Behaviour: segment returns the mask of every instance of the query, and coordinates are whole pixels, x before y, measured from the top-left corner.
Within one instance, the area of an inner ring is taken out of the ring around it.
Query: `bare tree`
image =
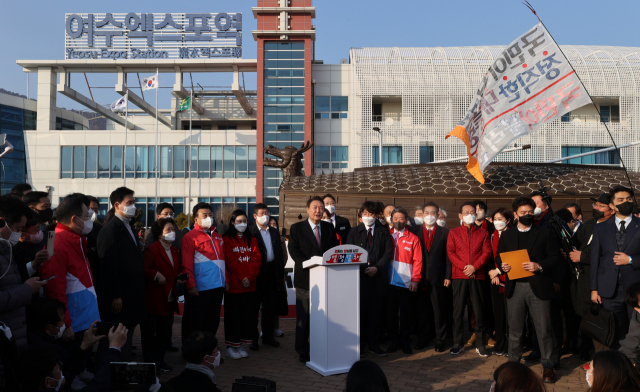
[[[218,224],[224,224],[226,227],[228,224],[233,212],[241,207],[235,204],[223,204],[222,207],[217,210],[214,215],[215,219]]]

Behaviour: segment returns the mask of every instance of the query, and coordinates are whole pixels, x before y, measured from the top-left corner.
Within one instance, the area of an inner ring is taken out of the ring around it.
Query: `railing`
[[[387,119],[391,119],[395,121],[402,121],[402,114],[398,113],[387,113],[389,114],[377,115],[373,115],[372,117],[372,121],[375,122],[383,122],[387,120]]]
[[[600,122],[600,117],[596,115],[571,115],[569,116],[563,116],[560,122]],[[601,118],[601,122],[607,122],[620,123],[620,116],[610,116],[612,115],[607,116],[603,115]]]

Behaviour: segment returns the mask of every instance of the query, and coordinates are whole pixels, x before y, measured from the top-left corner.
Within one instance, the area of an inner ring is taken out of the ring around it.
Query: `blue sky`
[[[316,16],[314,23],[317,31],[316,58],[327,63],[339,63],[340,59],[347,58],[351,47],[397,46],[402,47],[505,45],[537,23],[537,19],[517,0],[494,0],[482,1],[460,0],[439,1],[429,0],[315,0]],[[27,77],[15,63],[16,59],[64,59],[64,14],[74,12],[243,12],[243,57],[256,58],[256,46],[250,32],[257,27],[250,8],[258,4],[256,0],[205,1],[123,1],[13,0],[4,0],[0,20],[0,87],[26,95]],[[640,46],[640,0],[597,1],[593,0],[532,0],[533,4],[547,27],[559,44],[622,46]],[[231,85],[231,75],[201,75],[195,75],[194,81],[204,86]],[[91,86],[110,87],[115,85],[116,75],[89,74]],[[100,104],[110,103],[120,96],[111,89],[95,89],[94,96]],[[83,107],[58,94],[58,106],[79,109]],[[168,89],[160,92],[161,108],[169,105],[170,95]],[[85,82],[80,84],[81,78],[75,78],[73,87],[88,95]],[[36,74],[31,74],[31,98],[36,96]],[[255,88],[255,75],[246,74],[247,88]]]

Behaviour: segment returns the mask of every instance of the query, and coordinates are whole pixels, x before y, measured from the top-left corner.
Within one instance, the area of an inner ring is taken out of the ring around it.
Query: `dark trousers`
[[[575,276],[572,273],[562,286],[562,298],[561,305],[566,327],[566,345],[570,347],[578,346],[578,336],[580,321],[580,316],[577,315],[574,306],[574,301],[573,301],[571,288],[572,280],[575,280]]]
[[[275,311],[277,290],[275,274],[275,266],[273,262],[265,264],[265,276],[272,277],[262,279],[258,276],[258,282],[254,298],[254,314],[260,313],[260,319],[261,329],[263,333],[262,341],[274,339],[273,332],[275,328],[275,320],[276,316]],[[256,326],[254,329],[254,335],[253,340],[257,343],[259,336],[259,332]]]
[[[144,362],[153,362],[158,366],[164,363],[164,359],[167,348],[166,341],[170,339],[173,321],[173,316],[166,316],[147,314],[147,321],[140,324],[141,340]]]
[[[387,313],[388,331],[393,343],[402,345],[402,347],[408,347],[410,344],[410,337],[412,318],[413,318],[412,311],[415,298],[412,292],[407,288],[390,285],[388,290]]]
[[[553,344],[552,358],[555,364],[561,359],[561,353],[563,338],[563,321],[561,312],[562,308],[562,299],[557,295],[553,299],[549,300],[550,304],[549,316],[551,320]],[[541,352],[538,338],[535,323],[531,327],[532,351]],[[530,317],[532,321],[537,315],[530,310]]]
[[[485,301],[484,297],[486,282],[485,280],[471,279],[452,279],[453,295],[453,303],[454,345],[464,346],[463,335],[463,325],[464,309],[468,299],[470,299],[473,307],[476,321],[475,325],[476,345],[484,345],[483,341],[484,327],[484,321],[483,317],[484,311]]]
[[[184,342],[191,333],[199,331],[207,331],[216,334],[219,326],[221,306],[224,295],[224,287],[214,289],[199,291],[197,296],[192,296],[185,293],[185,299],[182,330],[182,342]]]
[[[253,343],[254,336],[257,323],[257,312],[255,312],[255,292],[241,293],[227,293],[225,295],[225,320],[224,324],[225,338],[225,344],[228,346],[238,347],[243,343],[249,344]]]
[[[508,331],[507,324],[506,299],[504,293],[500,293],[500,286],[494,285],[492,284],[490,288],[491,290],[491,300],[494,318],[495,341],[494,350],[497,352],[505,352],[507,348],[507,335]]]
[[[309,290],[306,289],[296,288],[296,314],[297,320],[296,325],[295,348],[296,352],[300,355],[304,355],[309,354],[310,350],[309,340],[310,330],[310,303]]]
[[[360,274],[360,337],[361,353],[364,352],[362,348],[367,346],[371,349],[379,346],[380,328],[382,314],[381,301],[383,296],[378,287],[378,278],[369,276],[365,274]]]
[[[443,343],[445,339],[449,322],[446,310],[447,308],[445,286],[434,286],[428,282],[427,285],[419,288],[416,296],[417,308],[418,330],[417,338],[420,343],[428,343],[430,336],[435,336],[436,343]],[[431,329],[435,327],[435,331]]]
[[[619,283],[616,288],[612,297],[608,298],[602,297],[602,303],[605,309],[607,309],[614,313],[617,324],[616,333],[616,337],[610,349],[617,350],[620,346],[619,341],[624,339],[628,331],[633,312],[633,308],[626,306],[624,288],[619,278]]]

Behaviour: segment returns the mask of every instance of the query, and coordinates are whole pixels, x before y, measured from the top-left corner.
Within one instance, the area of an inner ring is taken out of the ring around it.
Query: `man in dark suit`
[[[428,347],[428,339],[432,332],[429,317],[433,317],[435,324],[435,352],[444,352],[444,343],[448,327],[447,306],[445,288],[451,286],[451,265],[447,253],[447,242],[449,230],[436,224],[439,211],[439,206],[433,202],[427,202],[423,208],[423,224],[416,233],[421,243],[423,255],[422,279],[417,293],[418,329],[418,342],[415,347],[416,351]]]
[[[551,196],[544,191],[535,191],[531,193],[530,197],[534,202],[536,204],[536,208],[534,210],[534,225],[544,227],[548,229],[550,228],[550,220],[553,215],[553,211],[550,207],[552,200]]]
[[[175,214],[173,205],[166,202],[164,202],[157,205],[156,210],[156,220],[160,219],[165,218],[175,219]],[[172,245],[180,252],[180,247],[184,233],[174,224],[174,230],[176,234],[176,238]],[[145,240],[144,241],[145,246],[149,246],[156,242],[157,239],[153,235],[149,228],[144,235]]]
[[[476,207],[476,223],[479,227],[488,231],[490,236],[494,234],[495,228],[492,222],[487,219],[488,218],[487,214],[488,208],[487,204],[481,200],[476,200],[472,202]]]
[[[334,227],[335,231],[340,237],[343,242],[347,240],[350,229],[351,231],[351,226],[350,221],[346,218],[339,216],[335,213],[336,205],[336,201],[335,197],[330,194],[325,194],[322,198],[325,208],[329,211],[331,220]]]
[[[97,297],[102,321],[121,323],[127,327],[129,336],[126,344],[122,350],[124,358],[128,359],[131,350],[132,338],[136,326],[146,319],[146,309],[144,263],[142,251],[143,245],[134,232],[131,224],[136,212],[134,191],[125,187],[120,187],[111,193],[110,200],[115,212],[114,218],[103,227],[98,236],[97,249],[100,262],[100,293],[103,297]],[[107,347],[104,338],[99,347],[103,352]]]
[[[366,355],[366,347],[378,356],[387,356],[386,352],[379,347],[379,342],[382,312],[382,307],[389,283],[388,268],[393,257],[394,247],[393,239],[386,227],[381,224],[378,219],[379,214],[376,203],[367,200],[361,207],[359,213],[361,224],[351,230],[347,239],[346,244],[356,245],[368,251],[368,263],[360,266],[360,293],[361,298],[360,305],[360,332],[361,356]]]
[[[554,346],[552,324],[550,309],[552,299],[556,292],[554,285],[554,278],[557,268],[563,267],[558,243],[552,232],[534,224],[534,211],[537,205],[530,197],[518,197],[514,201],[512,206],[519,223],[514,227],[504,232],[500,237],[497,250],[496,265],[500,267],[501,271],[507,273],[511,270],[511,265],[503,262],[501,257],[502,253],[520,250],[527,250],[530,262],[522,263],[522,267],[534,275],[515,280],[511,280],[507,274],[505,284],[505,295],[507,299],[507,303],[509,334],[509,361],[515,362],[520,361],[522,353],[523,329],[527,307],[531,315],[536,330],[541,353],[541,360],[543,367],[543,381],[549,383],[555,382],[555,375],[553,369],[555,365],[553,352]]]
[[[314,256],[322,257],[325,252],[339,244],[333,225],[327,222],[322,222],[322,214],[325,208],[323,199],[318,196],[314,196],[307,201],[307,209],[308,219],[294,224],[290,228],[290,235],[288,249],[290,255],[295,262],[294,275],[294,284],[296,292],[296,310],[297,316],[295,348],[299,355],[299,360],[306,363],[310,360],[309,353],[309,343],[310,325],[309,270],[302,267],[303,263]]]
[[[591,251],[591,272],[590,281],[592,302],[603,303],[605,308],[611,311],[616,315],[617,327],[615,344],[610,348],[616,349],[620,346],[618,341],[623,339],[627,333],[633,310],[625,304],[625,293],[633,283],[640,281],[640,219],[632,215],[634,205],[633,198],[634,194],[632,189],[619,185],[611,189],[610,207],[615,211],[615,218],[595,226],[593,235]]]
[[[284,274],[284,261],[280,235],[277,229],[269,226],[270,215],[267,206],[261,202],[254,206],[254,218],[256,223],[249,228],[253,237],[257,239],[261,257],[261,268],[256,280],[255,301],[255,312],[259,312],[262,305],[261,317],[262,341],[264,345],[279,347],[280,343],[273,336],[276,313],[276,305],[278,284],[283,284]],[[253,345],[257,348],[259,335],[256,327]]]
[[[212,371],[220,365],[221,354],[218,349],[218,341],[214,334],[210,332],[193,332],[184,342],[182,348],[182,356],[187,362],[186,366],[182,373],[166,382],[175,392],[220,392],[221,390],[217,387],[215,375]]]

